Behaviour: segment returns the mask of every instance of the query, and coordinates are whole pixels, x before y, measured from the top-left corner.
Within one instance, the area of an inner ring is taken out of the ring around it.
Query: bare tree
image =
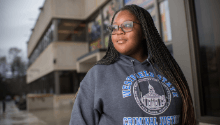
[[[1,76],[5,78],[6,76],[6,74],[8,70],[6,57],[4,56],[2,57],[0,57],[0,72]]]
[[[12,95],[10,96],[16,95],[20,95],[27,93],[26,75],[26,66],[27,68],[26,62],[22,60],[21,55],[20,56],[21,49],[14,47],[12,48],[10,48],[8,52],[9,54],[10,61],[7,61],[5,56],[1,57],[0,58],[0,100],[3,99],[4,99],[5,95]],[[12,77],[7,77],[7,71],[12,72]]]
[[[13,77],[22,76],[24,76],[26,73],[26,64],[19,55],[19,54],[21,51],[21,49],[14,47],[12,48],[10,48],[9,51],[9,55],[12,60],[11,65],[10,63],[11,67],[11,71],[13,75]]]
[[[20,52],[21,52],[21,49],[14,47],[13,47],[9,49],[9,55],[12,60],[16,57],[18,57]]]

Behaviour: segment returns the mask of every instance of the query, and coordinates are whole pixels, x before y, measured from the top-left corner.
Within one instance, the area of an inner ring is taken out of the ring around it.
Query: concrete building
[[[50,93],[56,96],[63,96],[67,94],[69,98],[76,92],[82,79],[90,68],[105,55],[108,43],[108,33],[105,27],[110,24],[114,12],[125,5],[132,4],[136,4],[144,8],[150,12],[154,20],[156,26],[166,45],[180,66],[188,82],[193,99],[197,120],[201,125],[208,124],[219,124],[220,110],[220,77],[220,59],[219,52],[220,38],[218,34],[220,33],[220,16],[218,15],[220,2],[217,0],[66,0],[65,2],[60,0],[46,0],[39,16],[28,43],[28,50],[29,66],[27,72],[27,83],[30,84],[30,93]]]

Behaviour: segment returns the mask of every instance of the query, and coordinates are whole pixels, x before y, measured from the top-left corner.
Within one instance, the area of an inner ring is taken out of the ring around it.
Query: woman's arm
[[[80,88],[76,97],[73,107],[70,121],[69,125],[93,125],[97,124],[99,118],[98,117],[96,112],[95,114],[94,105],[94,90],[90,90],[91,88],[84,82],[82,82],[80,86]]]

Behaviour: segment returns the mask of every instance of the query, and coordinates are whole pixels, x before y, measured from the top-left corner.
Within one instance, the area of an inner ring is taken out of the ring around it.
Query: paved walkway
[[[68,125],[69,123],[71,114],[72,106],[70,105],[62,108],[56,109],[41,110],[31,111],[31,112],[19,110],[15,105],[13,101],[11,101],[6,103],[6,109],[5,113],[3,113],[2,104],[2,102],[0,102],[0,125]]]

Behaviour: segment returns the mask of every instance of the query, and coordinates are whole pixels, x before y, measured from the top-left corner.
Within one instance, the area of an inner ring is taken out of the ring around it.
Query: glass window
[[[122,3],[118,0],[113,0],[107,4],[103,9],[103,30],[104,30],[103,32],[104,36],[104,40],[105,48],[109,47],[108,46],[109,36],[109,32],[107,30],[107,26],[110,25],[113,17],[114,13],[122,7]]]
[[[155,24],[157,20],[156,19],[155,6],[153,6],[148,9],[147,10],[151,15],[153,19],[155,25],[157,24]]]
[[[104,39],[105,43],[105,48],[109,47],[108,46],[109,39],[109,35],[106,35]]]
[[[220,5],[220,1],[216,0],[195,0],[194,2],[197,21],[197,26],[199,42],[199,53],[200,61],[199,59],[200,67],[200,74],[199,72],[201,82],[199,84],[201,110],[202,116],[213,116],[220,117],[220,36],[219,38],[220,30],[220,13],[219,15],[220,10],[219,5]]]
[[[49,28],[48,28],[46,32],[43,36],[38,43],[37,47],[35,48],[30,57],[29,60],[28,66],[30,66],[41,53],[52,41],[53,43],[53,36],[54,26],[52,23]]]
[[[97,49],[101,48],[101,39],[100,38],[98,39],[97,40],[90,43],[90,51],[93,51]]]
[[[46,89],[44,87],[43,93],[46,94]]]
[[[88,24],[88,30],[89,38],[89,42],[91,42],[95,40],[96,40],[101,37],[101,15],[99,14],[95,19]]]
[[[54,94],[53,88],[50,88],[50,94]]]
[[[164,0],[164,1],[160,3],[159,8],[160,6],[160,10],[161,26],[161,35],[164,42],[170,42],[172,39],[171,25],[170,20],[170,15],[169,11],[168,0]]]
[[[110,25],[115,12],[121,8],[122,6],[121,2],[118,0],[113,0],[109,2],[103,9],[103,20],[104,30],[104,34],[107,33],[107,26]]]
[[[99,14],[95,19],[88,24],[88,28],[89,40],[90,51],[97,50],[95,49],[101,48],[101,22],[102,24],[101,19],[101,14]]]
[[[107,33],[108,35],[107,26],[110,25],[111,25],[111,23],[113,15],[115,12],[111,2],[107,4],[103,9],[103,27],[105,36]]]
[[[59,19],[58,26],[58,41],[86,41],[86,24],[83,22],[79,21],[69,20],[61,19],[60,21]]]
[[[148,6],[153,4],[154,0],[124,0],[125,5],[135,4],[139,6],[144,8],[148,7]]]

